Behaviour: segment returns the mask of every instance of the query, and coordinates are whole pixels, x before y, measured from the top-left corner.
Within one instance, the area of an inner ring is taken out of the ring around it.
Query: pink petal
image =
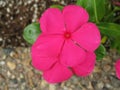
[[[53,68],[49,70],[44,72],[43,75],[44,79],[50,83],[58,83],[64,81],[68,79],[73,75],[71,71],[66,67],[62,65],[59,63],[57,63]]]
[[[115,65],[116,73],[116,77],[117,75],[118,79],[120,79],[120,59],[118,60],[117,61]]]
[[[67,5],[69,6],[65,6],[63,10],[63,14],[66,26],[67,30],[71,31],[72,32],[79,28],[80,26],[88,21],[89,17],[89,16],[86,10],[79,6],[75,5]]]
[[[42,15],[42,16],[39,21],[40,22],[40,26],[42,30],[42,32],[49,33],[59,33],[63,32],[65,28],[64,23],[63,17],[61,11],[59,9],[55,8],[50,8],[46,10]]]
[[[37,40],[32,47],[32,52],[31,50],[32,58],[32,63],[34,67],[40,70],[46,70],[50,68],[58,59],[58,56],[60,52],[61,48],[62,45],[64,41],[62,37],[63,36],[55,35],[43,35],[43,34],[39,36]]]
[[[100,32],[95,24],[91,23],[87,23],[83,25],[80,29],[73,33],[73,38],[80,46],[88,51],[95,51],[98,47],[100,44],[101,39]]]
[[[62,50],[60,58],[62,64],[63,64],[69,67],[75,66],[79,64],[84,61],[86,54],[86,52],[81,48],[74,43],[72,42],[74,41],[69,40],[67,41],[66,41]]]
[[[49,69],[58,61],[57,56],[56,58],[54,57],[50,57],[46,58],[48,57],[44,58],[39,56],[34,56],[36,57],[32,57],[32,64],[34,67],[35,68],[39,70],[45,71]]]
[[[81,76],[86,76],[90,74],[93,70],[95,65],[95,60],[96,62],[95,58],[96,60],[96,55],[93,53],[89,52],[88,54],[87,52],[87,56],[85,61],[77,66],[73,67],[73,71],[74,71],[76,75]]]

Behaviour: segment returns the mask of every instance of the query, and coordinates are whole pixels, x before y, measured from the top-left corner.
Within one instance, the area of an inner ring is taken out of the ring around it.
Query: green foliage
[[[118,24],[112,23],[108,23],[102,22],[98,24],[98,26],[100,30],[101,34],[106,36],[110,39],[111,43],[111,47],[116,48],[120,53],[120,25]]]
[[[52,5],[49,7],[53,8],[57,8],[61,10],[63,9],[63,6],[59,5]]]
[[[97,50],[95,51],[96,55],[96,57],[97,61],[103,60],[101,59],[106,55],[106,51],[105,47],[101,44]]]
[[[41,31],[40,32],[40,27],[39,23],[33,23],[31,24],[26,27],[25,28],[23,32],[23,37],[28,43],[33,44],[36,40]]]
[[[92,21],[98,23],[99,23],[104,16],[105,14],[105,10],[106,12],[105,7],[105,0],[77,0],[77,3],[76,4],[81,6],[85,8],[88,12],[90,16],[90,21]]]
[[[116,16],[116,12],[119,11],[120,11],[120,7],[116,7],[115,5],[114,9],[109,3],[108,6],[105,8],[107,9],[106,13],[104,17],[104,22],[112,22],[110,23],[116,22],[119,18],[120,20],[120,16]]]
[[[100,30],[101,34],[104,38],[103,37],[101,43],[105,43],[105,42],[108,38],[111,42],[111,48],[116,48],[120,53],[120,40],[119,42],[120,36],[120,25],[118,24],[113,23],[116,22],[118,20],[120,20],[120,16],[115,16],[116,11],[120,11],[120,7],[114,6],[113,7],[109,0],[77,0],[77,3],[76,4],[81,6],[87,10],[89,14],[90,18],[90,21],[95,22],[98,26]],[[101,46],[97,49],[97,53],[101,52],[102,49],[104,51],[105,49],[103,45],[99,45]],[[97,58],[98,60],[100,56],[101,57],[104,53],[104,52],[100,54],[97,54]]]
[[[104,23],[106,22],[102,22],[98,24],[97,24],[100,30],[101,34],[108,36],[110,39],[116,39],[120,38],[120,25],[119,24],[111,23],[106,23],[108,22]]]
[[[111,48],[116,48],[119,53],[120,53],[120,38],[113,40],[111,40]]]

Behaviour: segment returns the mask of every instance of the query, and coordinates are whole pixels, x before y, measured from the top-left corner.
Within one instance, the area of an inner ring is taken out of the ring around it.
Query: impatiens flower
[[[115,64],[116,75],[118,78],[119,80],[120,78],[120,59],[118,60],[117,61]]]
[[[31,50],[32,56],[32,63],[35,68],[39,70],[43,71],[43,75],[44,79],[51,83],[56,83],[61,82],[68,79],[74,74],[78,75],[79,76],[86,76],[90,74],[92,72],[95,65],[95,62],[96,56],[94,53],[94,52],[98,47],[100,44],[100,42],[101,38],[100,33],[97,27],[94,23],[88,22],[89,18],[89,16],[86,10],[79,6],[73,5],[68,5],[67,7],[66,5],[62,11],[56,8],[50,8],[45,11],[39,21],[42,32],[42,33],[38,38],[32,47],[32,52]]]

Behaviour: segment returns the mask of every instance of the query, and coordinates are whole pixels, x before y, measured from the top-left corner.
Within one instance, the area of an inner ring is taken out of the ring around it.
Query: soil
[[[62,5],[71,4],[73,3],[77,0],[0,0],[0,46],[5,47],[9,47],[24,46],[28,46],[30,45],[26,43],[22,36],[23,31],[26,26],[31,23],[37,21],[41,15],[44,10],[49,7],[51,6],[49,5],[56,4]]]

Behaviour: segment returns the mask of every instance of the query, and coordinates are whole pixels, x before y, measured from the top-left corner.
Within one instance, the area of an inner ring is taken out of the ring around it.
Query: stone
[[[5,61],[0,61],[0,65],[5,65]]]
[[[16,64],[13,62],[8,61],[7,63],[7,67],[8,66],[10,70],[14,70],[16,68]]]
[[[9,55],[13,50],[13,48],[4,48],[3,50],[6,55]]]
[[[5,55],[3,55],[2,59],[5,60],[7,56]]]
[[[46,87],[47,83],[45,80],[42,80],[41,83],[41,88],[42,88]]]
[[[105,86],[107,87],[105,88],[111,89],[112,87],[113,86],[107,83]]]
[[[2,41],[3,40],[0,36],[0,41]]]
[[[99,82],[97,85],[98,88],[101,89],[104,87],[104,83],[103,82]]]
[[[54,84],[50,84],[49,86],[49,90],[56,90],[56,86]]]
[[[40,0],[35,0],[36,3],[40,2],[38,1]]]
[[[91,82],[88,83],[90,84],[86,87],[90,90],[93,90],[94,89]]]
[[[98,73],[102,71],[101,70],[99,67],[95,66],[94,71],[94,72]]]
[[[7,71],[7,76],[10,77],[11,76],[11,72],[9,71]]]
[[[23,66],[30,66],[31,64],[31,59],[27,59],[23,61],[22,62]]]
[[[106,64],[103,68],[105,72],[106,72],[110,71],[111,67],[111,66],[107,64],[107,66]]]
[[[15,79],[15,75],[13,75],[12,74],[11,79]]]

